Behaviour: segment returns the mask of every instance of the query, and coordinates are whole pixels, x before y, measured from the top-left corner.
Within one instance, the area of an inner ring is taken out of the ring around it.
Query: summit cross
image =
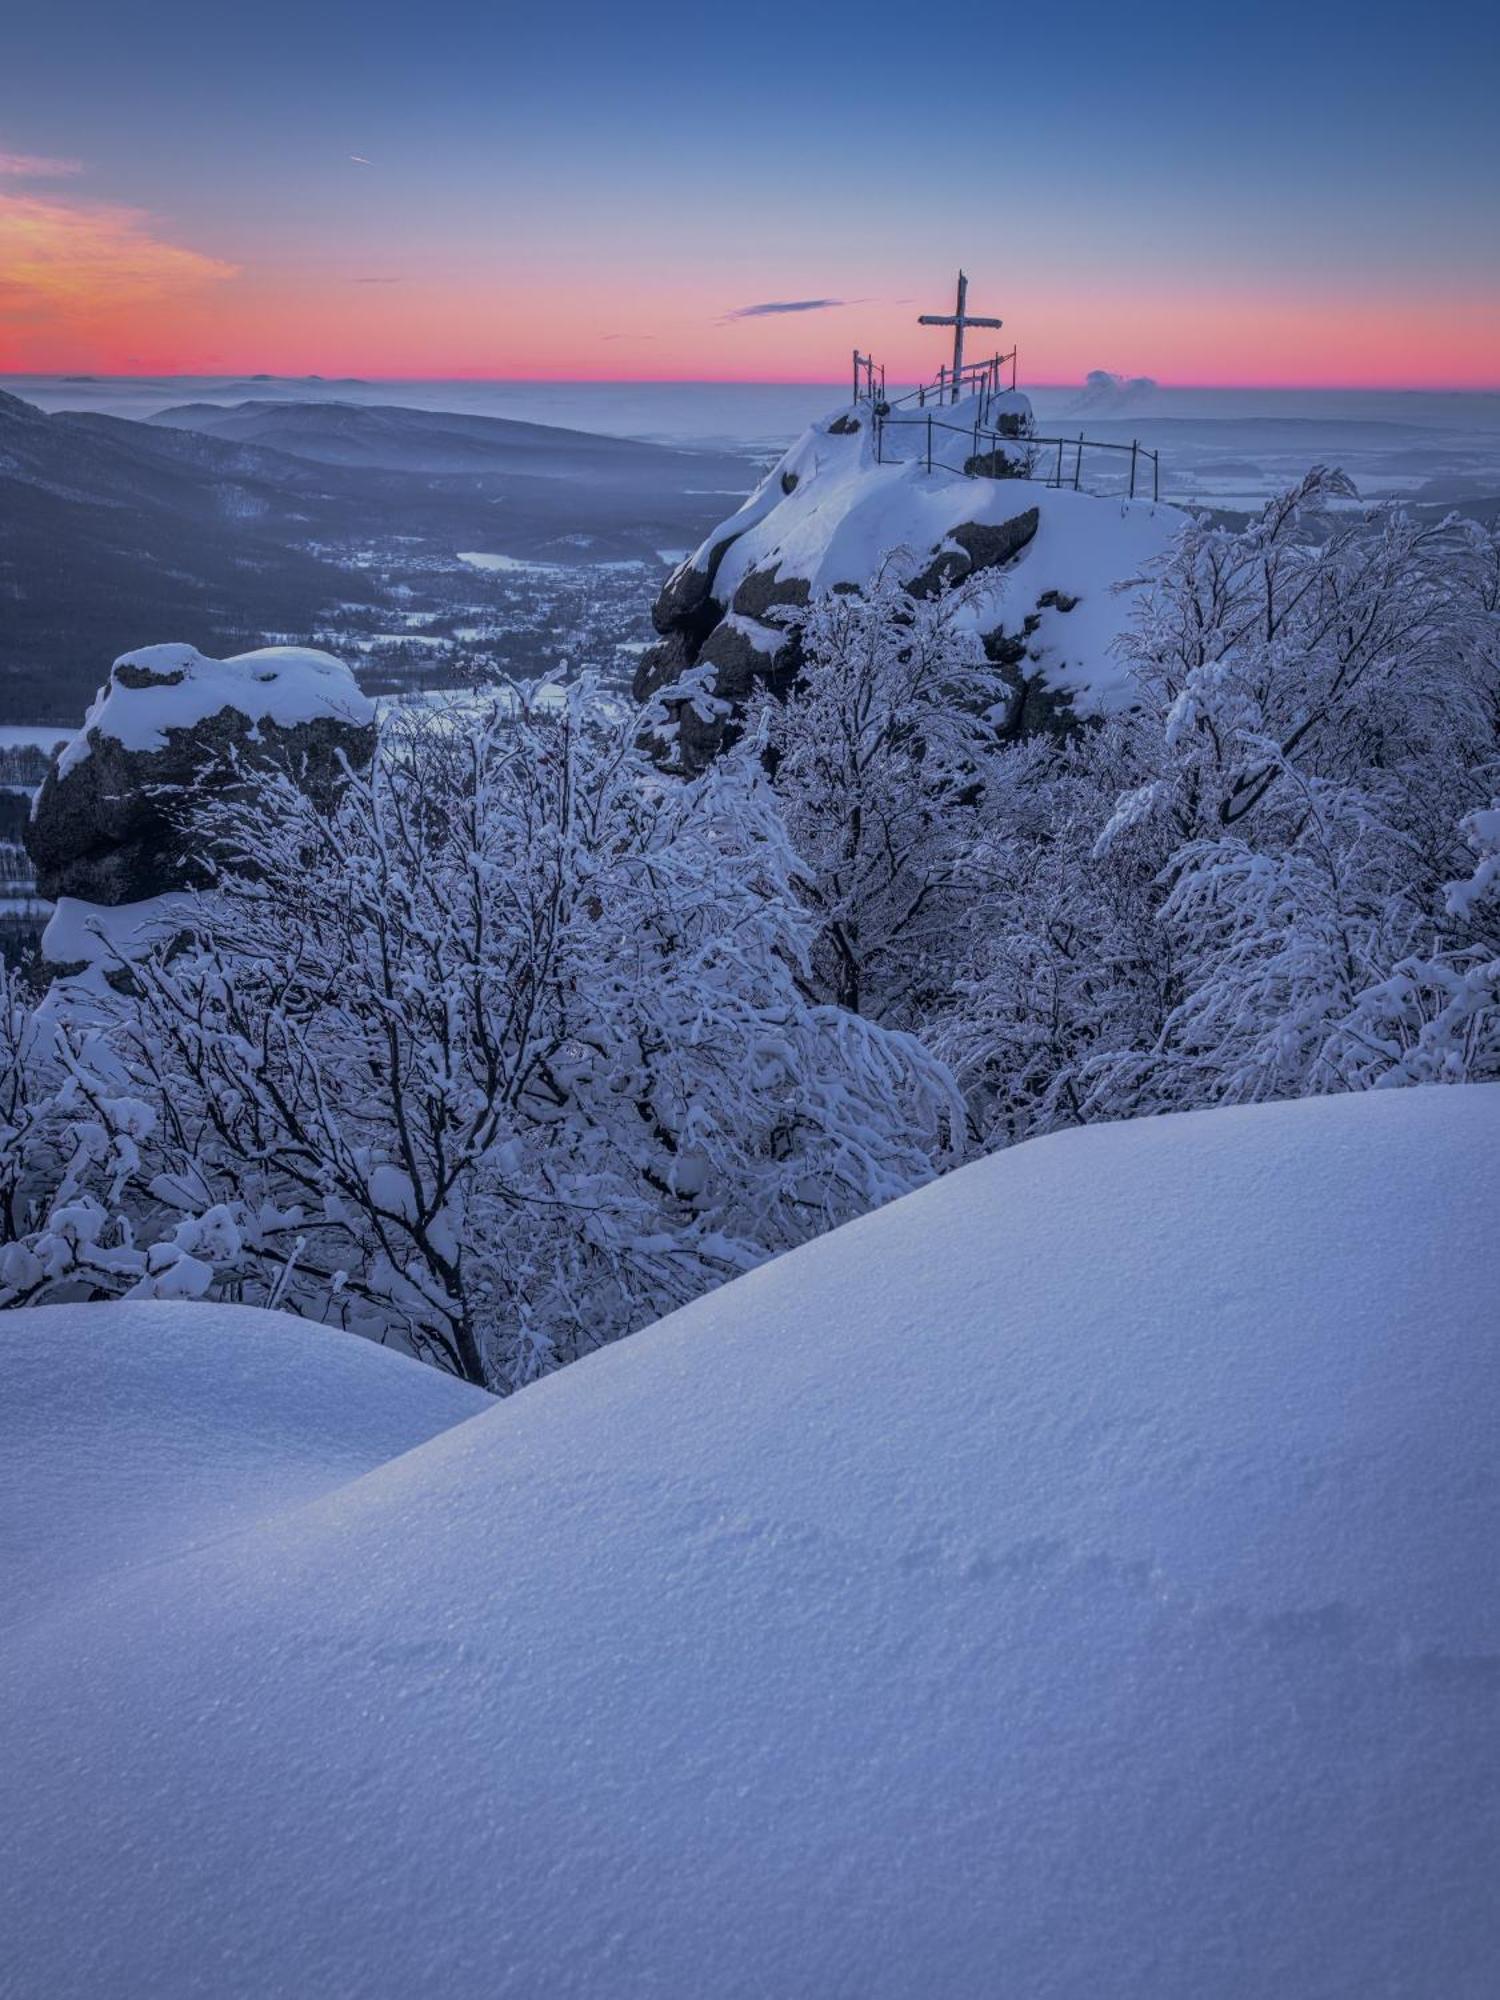
[[[952,326],[954,330],[951,401],[957,402],[960,398],[963,370],[964,333],[967,327],[998,329],[1003,325],[1002,319],[969,315],[966,310],[968,283],[966,274],[961,269],[958,275],[955,312],[950,315],[926,314],[919,316],[918,324],[926,326]]]

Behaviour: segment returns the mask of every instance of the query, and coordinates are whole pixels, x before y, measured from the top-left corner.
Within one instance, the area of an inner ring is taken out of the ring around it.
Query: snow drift
[[[357,1477],[492,1404],[483,1393],[362,1341],[277,1313],[224,1305],[204,1311],[180,1304],[142,1303],[44,1307],[0,1316],[0,1441],[0,1560],[9,1629],[125,1570],[157,1563]]]
[[[1500,1521],[1500,1239],[1494,1226],[1500,1088],[1380,1093],[1120,1124],[1043,1139],[987,1160],[837,1232],[365,1473],[330,1455],[326,1492],[280,1509],[225,1507],[218,1539],[96,1581],[8,1636],[0,1663],[7,1851],[0,1922],[25,1991],[70,1994],[836,1995],[1217,1996],[1489,1993],[1500,1956],[1500,1595],[1493,1586]],[[208,1308],[183,1317],[224,1360],[223,1430],[247,1400],[233,1373],[246,1322]],[[81,1462],[61,1418],[102,1364],[64,1339],[55,1352],[59,1449]],[[72,1478],[55,1482],[32,1532],[72,1541]],[[28,1432],[28,1399],[6,1393],[4,1464]]]

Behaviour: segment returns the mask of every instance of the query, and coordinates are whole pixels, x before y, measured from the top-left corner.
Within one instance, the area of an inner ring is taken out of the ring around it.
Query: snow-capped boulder
[[[1031,479],[1030,406],[1024,395],[968,399],[935,412],[938,463],[927,466],[924,422],[891,422],[877,447],[873,410],[861,403],[813,425],[770,472],[742,508],[713,531],[668,579],[652,611],[661,642],[641,657],[634,687],[638,700],[663,695],[680,721],[679,755],[688,768],[700,767],[723,739],[724,719],[709,720],[669,694],[690,669],[707,665],[715,675],[711,692],[735,709],[758,683],[786,682],[798,671],[797,612],[817,594],[864,585],[893,551],[907,587],[920,596],[971,577],[984,579],[971,614],[992,656],[1016,685],[1015,734],[1107,711],[1128,702],[1130,684],[1112,649],[1130,614],[1130,584],[1184,522],[1180,511],[1155,502],[1105,499]]]
[[[296,1506],[244,1511],[0,1634],[0,1933],[14,1990],[73,2000],[122,1994],[548,1997],[1016,1995],[1051,2000],[1490,1994],[1500,1959],[1500,1602],[1498,1086],[1380,1092],[1106,1125],[1017,1146],[755,1271],[661,1323]],[[109,1395],[109,1356],[60,1341],[50,1410],[66,1465],[26,1527],[77,1545],[67,1512],[103,1420],[68,1431],[71,1398],[93,1413]],[[248,1403],[223,1308],[189,1309],[206,1353],[225,1343],[220,1436]],[[159,1486],[175,1426],[140,1423],[140,1451]],[[0,1375],[0,1469],[28,1405]]]
[[[347,667],[330,653],[275,646],[215,661],[185,643],[142,648],[117,659],[80,729],[37,794],[26,838],[42,895],[113,906],[155,897],[199,880],[199,862],[182,841],[177,814],[190,795],[237,784],[247,767],[275,761],[317,796],[331,793],[344,761],[367,763],[374,746],[374,711]]]

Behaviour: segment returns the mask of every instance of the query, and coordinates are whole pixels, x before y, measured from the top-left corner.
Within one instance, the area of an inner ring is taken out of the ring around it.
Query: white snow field
[[[1077,2000],[1490,1996],[1500,1987],[1500,1086],[1401,1091],[1117,1124],[1035,1141],[948,1177],[421,1443],[416,1436],[470,1405],[428,1406],[404,1439],[385,1399],[400,1364],[309,1330],[274,1438],[322,1494],[227,1493],[205,1546],[203,1454],[193,1447],[180,1536],[153,1495],[147,1544],[11,1630],[0,1649],[0,1986],[27,1996],[230,1996],[993,1996]],[[246,1315],[202,1307],[54,1315],[55,1382],[38,1382],[39,1314],[6,1344],[34,1389],[4,1392],[0,1464],[54,1449],[62,1473],[23,1472],[7,1500],[77,1579],[94,1450],[136,1463],[100,1418],[120,1382],[146,1482],[160,1483],[185,1422],[241,1469],[265,1408]],[[162,1411],[143,1410],[125,1333],[159,1369]],[[327,1410],[347,1399],[351,1434],[369,1422],[371,1471]],[[437,1391],[410,1366],[399,1379],[414,1400]]]
[[[361,1341],[289,1316],[239,1307],[144,1302],[50,1307],[0,1314],[0,1562],[6,1631],[128,1569],[152,1565],[348,1482],[493,1403],[484,1393]]]

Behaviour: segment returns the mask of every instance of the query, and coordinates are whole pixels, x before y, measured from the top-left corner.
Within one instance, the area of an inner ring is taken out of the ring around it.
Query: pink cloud
[[[81,356],[104,358],[122,339],[169,318],[197,301],[207,289],[237,274],[235,266],[165,240],[144,212],[114,204],[77,202],[20,192],[0,194],[0,366],[34,366],[71,365]]]

